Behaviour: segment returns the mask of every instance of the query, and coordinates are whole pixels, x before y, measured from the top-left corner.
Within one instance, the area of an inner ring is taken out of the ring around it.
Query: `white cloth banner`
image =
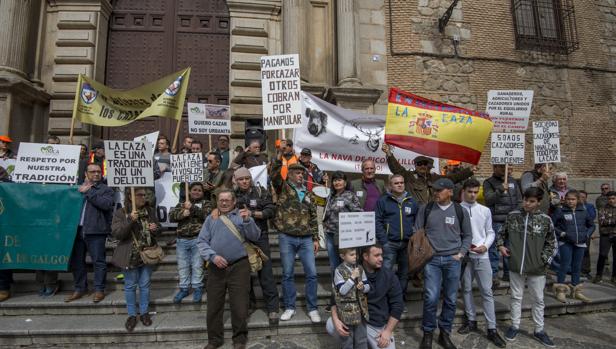
[[[268,185],[268,181],[267,166],[265,165],[261,165],[259,166],[255,166],[248,169],[251,174],[253,180],[253,184],[255,185],[259,185],[262,187],[267,189]]]
[[[341,108],[324,101],[310,94],[302,92],[302,96],[304,112],[302,114],[302,127],[294,129],[294,143],[296,154],[300,153],[302,148],[309,148],[312,152],[312,162],[318,165],[321,170],[330,171],[339,170],[345,172],[361,173],[361,162],[366,159],[371,159],[375,161],[377,174],[391,174],[384,154],[381,149],[384,139],[385,116],[362,113]],[[420,155],[411,151],[395,148],[394,154],[401,165],[411,170],[413,166],[412,160]],[[439,166],[438,159],[434,158],[434,169],[438,172]]]
[[[157,144],[159,133],[161,131],[156,131],[151,133],[135,137],[133,141],[138,142],[142,142],[147,143],[151,146],[152,150],[153,153]]]
[[[65,145],[53,144],[31,143],[21,142],[19,148],[14,171],[12,175],[15,182],[48,183],[57,183],[76,184],[78,177],[80,151],[81,147],[78,145]]]

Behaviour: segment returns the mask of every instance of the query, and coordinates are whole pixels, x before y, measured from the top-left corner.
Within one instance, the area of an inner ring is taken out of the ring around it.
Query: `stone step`
[[[192,347],[203,344],[207,341],[206,312],[202,310],[185,310],[174,312],[158,312],[153,315],[153,326],[146,328],[139,324],[133,333],[126,333],[124,326],[126,315],[122,314],[54,315],[24,315],[0,317],[0,348],[13,348],[17,346],[39,347],[52,346],[66,348],[81,348],[94,345],[103,347],[124,346],[132,343],[136,347],[158,348],[175,346],[179,341]],[[249,319],[249,342],[273,337],[298,335],[314,336],[315,343],[331,343],[324,334],[325,330],[324,322],[329,315],[320,308],[323,323],[311,324],[304,310],[299,307],[296,315],[289,321],[280,323],[279,327],[270,327],[265,312],[258,310]],[[573,300],[562,304],[546,293],[545,302],[545,315],[549,317],[567,314],[614,310],[616,306],[616,294],[614,287],[603,285],[588,285],[585,293],[594,301],[586,304]],[[421,323],[422,307],[421,301],[406,302],[406,310],[397,330],[410,329],[417,331]],[[495,296],[495,306],[499,325],[504,325],[509,317],[509,295]],[[231,333],[230,315],[227,310],[225,314],[225,337],[230,339]],[[530,297],[525,297],[523,303],[523,317],[530,317]],[[455,324],[462,323],[464,316],[461,302],[458,302]],[[475,302],[481,322],[482,309],[480,300],[476,297]]]

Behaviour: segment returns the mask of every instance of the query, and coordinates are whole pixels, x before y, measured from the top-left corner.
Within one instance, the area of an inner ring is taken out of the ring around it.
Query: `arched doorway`
[[[116,0],[112,2],[113,10],[110,20],[106,70],[106,84],[111,87],[121,89],[133,88],[189,66],[192,67],[187,101],[217,104],[228,104],[229,74],[229,13],[225,0]],[[103,128],[102,136],[106,139],[119,139],[130,140],[136,136],[158,130],[172,139],[176,125],[176,121],[163,118],[147,118],[123,127]],[[180,144],[183,136],[188,135],[186,115],[184,116],[178,144]],[[201,140],[207,149],[207,136],[195,137]]]

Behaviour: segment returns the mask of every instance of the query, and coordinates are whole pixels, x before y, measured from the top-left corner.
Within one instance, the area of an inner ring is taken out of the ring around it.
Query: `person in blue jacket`
[[[569,190],[565,196],[565,204],[561,207],[556,209],[552,216],[559,245],[560,263],[557,275],[557,282],[553,286],[553,290],[556,298],[565,304],[567,295],[584,302],[590,302],[591,300],[582,294],[583,284],[580,283],[580,277],[583,257],[588,243],[590,243],[590,237],[595,229],[594,219],[579,199],[579,192],[575,190]],[[571,271],[571,286],[565,284],[565,280],[569,267]]]

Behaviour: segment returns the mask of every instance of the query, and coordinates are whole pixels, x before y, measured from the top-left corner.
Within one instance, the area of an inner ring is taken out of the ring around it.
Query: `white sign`
[[[220,105],[196,103],[188,103],[188,125],[190,134],[211,134],[226,135],[231,134],[230,107],[226,105]]]
[[[494,123],[493,131],[502,132],[516,132],[525,131],[528,127],[529,118],[532,106],[534,90],[489,90],[488,95],[486,113],[488,113]]]
[[[138,142],[142,142],[147,143],[151,146],[152,150],[153,153],[157,144],[159,133],[159,131],[158,131],[135,137],[133,141]]]
[[[186,182],[190,183],[195,182],[201,182],[204,180],[203,175],[203,160],[202,153],[188,153],[184,154],[170,155],[171,163],[172,181],[182,183]]]
[[[540,121],[538,122],[533,122],[534,153],[534,158],[535,164],[556,163],[560,162],[560,138],[558,121]]]
[[[297,128],[301,126],[302,118],[300,67],[298,54],[292,54],[288,55],[268,56],[261,57],[261,81],[263,116],[263,126],[265,130],[283,129],[290,128]]]
[[[252,180],[253,178],[253,183],[254,185],[258,185],[264,188],[268,188],[268,182],[267,165],[261,165],[259,166],[255,166],[248,169],[251,174]]]
[[[18,154],[13,175],[13,180],[17,182],[52,183],[59,183],[76,184],[78,177],[79,161],[81,145],[64,145],[20,142]]]
[[[372,245],[376,243],[375,232],[375,212],[339,212],[339,248],[349,248]]]
[[[153,159],[152,150],[147,143],[139,142],[105,140],[105,152],[107,163],[107,178],[108,186],[113,187],[150,187],[154,186],[153,173]]]
[[[3,167],[6,171],[8,175],[9,180],[14,180],[13,177],[13,173],[15,169],[15,165],[16,161],[15,159],[0,159],[0,167]]]
[[[524,164],[525,134],[523,133],[491,133],[491,164],[509,164],[522,165]]]
[[[312,152],[312,160],[321,170],[328,171],[338,170],[349,173],[361,173],[361,164],[363,160],[370,159],[375,162],[377,174],[391,174],[384,154],[381,149],[384,139],[385,116],[362,113],[341,108],[326,102],[310,94],[302,92],[304,112],[302,114],[302,127],[294,130],[294,143],[296,154],[300,153],[302,148],[309,148]],[[413,168],[413,159],[420,155],[411,151],[396,148],[394,154],[399,163],[407,169]],[[439,166],[438,157],[434,161],[434,167],[438,172]]]

